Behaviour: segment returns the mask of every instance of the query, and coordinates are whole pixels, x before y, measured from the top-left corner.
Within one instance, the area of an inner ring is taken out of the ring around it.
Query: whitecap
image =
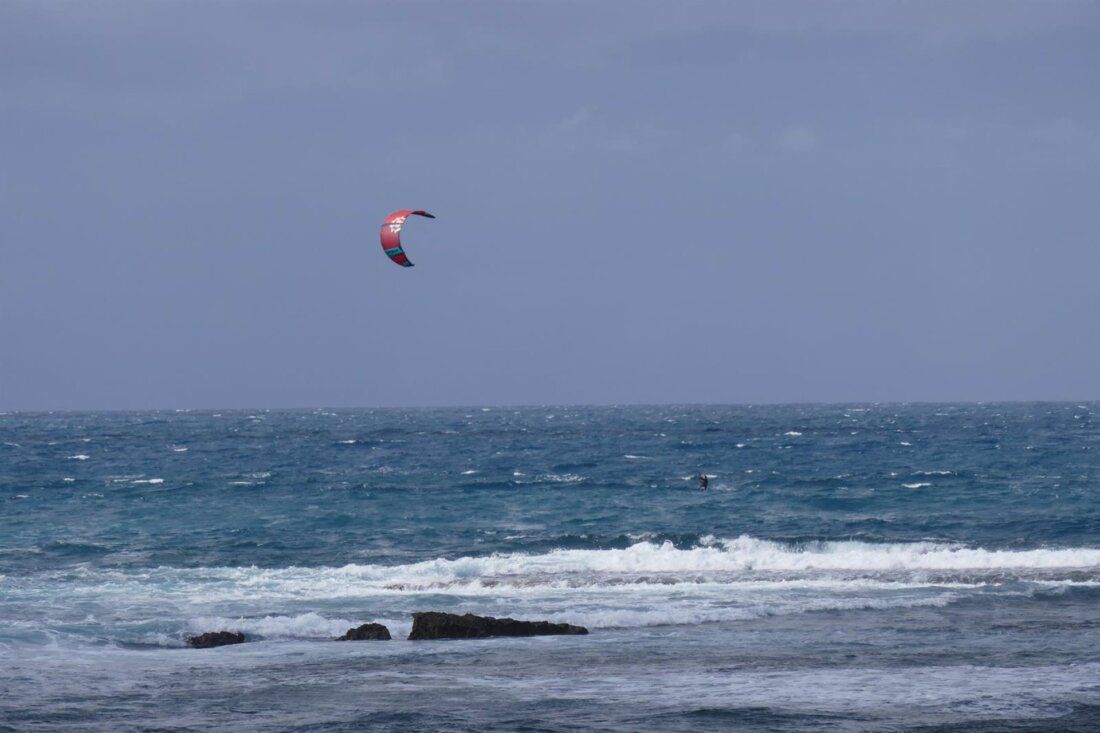
[[[69,457],[69,459],[74,460],[87,460],[91,457],[86,454],[77,454]]]
[[[802,432],[794,431],[789,431],[783,434],[787,436],[797,437],[802,435]]]
[[[567,474],[548,474],[540,475],[537,480],[541,482],[568,483],[577,483],[585,481],[585,477],[577,474],[565,473]]]
[[[913,489],[929,487],[933,484],[927,482],[917,482],[915,483],[904,483],[901,485],[905,488]]]
[[[333,638],[364,622],[345,618],[327,618],[314,612],[310,612],[294,616],[278,615],[270,615],[262,617],[235,617],[205,616],[195,617],[188,620],[188,628],[194,632],[201,632],[213,629],[230,629],[248,634],[258,635],[267,638]]]
[[[148,479],[140,479],[131,481],[134,484],[160,484],[164,483],[164,478],[150,478]]]
[[[887,572],[903,574],[940,570],[969,572],[1085,568],[1100,570],[1100,548],[1078,548],[1019,550],[990,550],[929,541],[906,543],[872,543],[857,541],[828,541],[801,543],[785,543],[745,536],[731,539],[715,539],[702,546],[681,549],[668,542],[641,541],[622,549],[559,549],[540,554],[512,553],[434,559],[403,565],[349,565],[333,568],[236,568],[208,569],[201,574],[208,580],[232,580],[236,590],[246,594],[263,588],[311,595],[330,582],[337,595],[402,586],[441,586],[490,579],[528,586],[584,577],[597,584],[618,573],[630,576],[672,573],[688,582],[699,582],[699,576],[714,573],[730,582],[749,572]]]
[[[225,628],[271,638],[328,638],[368,620],[386,623],[398,639],[409,629],[405,611],[426,600],[448,599],[448,607],[517,618],[561,620],[595,628],[705,623],[828,610],[877,609],[948,605],[974,592],[1029,596],[1040,581],[1055,589],[1080,581],[1100,582],[1100,548],[1080,547],[1025,550],[993,550],[932,541],[906,543],[830,542],[786,543],[745,536],[729,539],[702,535],[692,547],[678,547],[645,534],[632,534],[633,545],[619,549],[562,549],[539,553],[503,553],[481,556],[442,557],[404,564],[350,564],[338,567],[217,567],[66,570],[54,576],[69,597],[162,604],[166,607],[231,608],[230,614],[242,613],[241,608],[277,609],[288,615],[250,616],[205,616],[199,610],[178,620],[197,632]],[[325,601],[338,601],[343,608],[371,609],[366,617],[331,618],[315,613],[293,614],[282,609],[334,607]],[[1025,585],[1005,581],[1014,577]]]

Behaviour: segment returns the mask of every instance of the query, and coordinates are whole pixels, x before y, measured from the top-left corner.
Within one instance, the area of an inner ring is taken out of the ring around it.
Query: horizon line
[[[998,405],[1100,403],[1100,398],[1078,399],[1003,399],[981,400],[823,400],[819,401],[671,402],[545,403],[521,403],[505,404],[475,403],[444,405],[354,405],[336,406],[328,405],[253,407],[185,407],[100,408],[0,409],[0,416],[22,415],[109,413],[117,414],[138,413],[204,413],[227,412],[302,412],[332,410],[362,411],[367,410],[460,410],[464,409],[491,410],[565,408],[609,408],[670,407],[696,408],[709,407],[739,407],[746,408],[765,407],[892,406],[929,405]]]

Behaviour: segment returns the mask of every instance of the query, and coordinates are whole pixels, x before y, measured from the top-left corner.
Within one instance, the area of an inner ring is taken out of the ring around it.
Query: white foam
[[[719,670],[692,666],[640,673],[629,678],[589,676],[583,678],[584,699],[599,699],[604,705],[635,706],[654,700],[688,701],[699,709],[726,709],[733,699],[738,706],[808,714],[818,721],[822,714],[866,716],[871,726],[858,729],[879,730],[909,729],[920,723],[934,728],[947,722],[952,730],[1005,729],[1004,719],[1049,719],[1043,730],[1059,730],[1058,719],[1071,709],[1071,701],[1093,699],[1100,664],[1090,662],[1052,666],[1007,667],[958,665],[890,668],[830,666],[784,670],[756,670],[738,665]],[[513,680],[509,691],[517,694],[540,695],[552,680],[547,676],[545,680]],[[825,724],[825,729],[842,728],[842,723]]]
[[[133,484],[160,484],[164,483],[164,478],[151,478],[149,479],[140,479],[132,481]]]
[[[941,593],[928,598],[902,597],[895,598],[845,597],[828,597],[734,607],[718,603],[674,603],[648,609],[626,608],[613,608],[567,612],[569,622],[593,628],[619,628],[698,624],[748,620],[772,616],[779,616],[821,611],[883,609],[922,607],[945,607],[958,598],[955,593]]]
[[[189,448],[180,446],[181,447],[175,447],[176,446],[172,447],[172,452],[180,453],[187,452]]]
[[[912,444],[911,442],[905,441],[901,441],[899,444],[902,446],[911,446]]]
[[[877,544],[853,541],[841,542],[820,542],[792,545],[742,536],[731,540],[720,540],[718,546],[678,549],[670,543],[641,542],[624,549],[588,550],[555,550],[541,555],[509,554],[434,560],[383,569],[378,566],[345,566],[369,574],[448,577],[453,578],[534,573],[625,572],[776,571],[837,570],[966,570],[1100,567],[1100,549],[1090,548],[1021,550],[989,550],[928,542]]]
[[[91,457],[86,454],[77,454],[69,457],[70,460],[87,460]]]
[[[926,482],[917,482],[915,483],[903,483],[902,485],[904,488],[913,489],[929,487],[933,484]]]
[[[313,612],[293,616],[271,615],[258,618],[241,617],[231,618],[216,616],[199,616],[188,620],[188,628],[197,633],[215,630],[228,630],[258,635],[268,638],[329,638],[342,635],[349,629],[366,622],[340,618],[328,618]]]
[[[794,431],[789,431],[783,434],[786,436],[797,437],[802,435],[803,433],[802,432]]]
[[[710,583],[723,594],[748,589],[759,592],[761,582],[782,583],[776,588],[791,589],[810,583],[837,593],[864,589],[866,583],[890,583],[883,588],[946,587],[956,572],[969,584],[1002,583],[1008,573],[1027,579],[1052,580],[1048,571],[1078,569],[1100,572],[1100,548],[1077,548],[1020,550],[988,550],[930,542],[875,544],[852,541],[790,545],[744,536],[734,539],[707,539],[701,546],[685,549],[644,540],[624,549],[584,550],[556,550],[541,554],[512,553],[476,557],[442,558],[393,566],[353,564],[337,567],[234,568],[161,568],[137,574],[114,570],[81,570],[89,582],[72,592],[165,595],[193,602],[255,601],[259,599],[299,599],[310,600],[400,595],[433,592],[485,596],[591,592],[636,594],[650,588],[665,596],[673,587],[700,592]],[[928,572],[949,576],[928,579]]]
[[[794,546],[743,537],[732,540],[705,536],[693,549],[642,541],[621,550],[561,550],[539,554],[514,554],[434,560],[393,566],[352,564],[339,567],[222,567],[127,569],[74,568],[4,581],[4,593],[14,601],[47,599],[75,607],[93,603],[109,609],[123,606],[136,615],[168,619],[195,632],[228,629],[275,639],[328,639],[369,620],[387,624],[396,639],[408,632],[408,611],[430,604],[449,609],[532,620],[545,619],[582,624],[593,628],[696,624],[825,611],[945,606],[975,593],[1026,596],[1057,591],[1065,586],[1100,582],[1100,578],[1065,580],[1052,573],[1021,583],[1005,583],[1006,569],[983,576],[980,567],[1043,568],[1100,564],[1100,550],[1088,548],[998,552],[928,543],[882,545],[854,542]],[[957,576],[911,570],[939,566],[973,568]]]
[[[474,469],[470,469],[461,472],[462,475],[472,475],[478,473],[478,471]]]
[[[342,440],[336,441],[340,444],[346,444],[348,445],[357,443],[358,441],[354,439],[345,439],[347,440]]]
[[[585,477],[580,475],[568,473],[566,474],[548,474],[540,475],[536,480],[540,482],[567,483],[577,483],[585,481]]]

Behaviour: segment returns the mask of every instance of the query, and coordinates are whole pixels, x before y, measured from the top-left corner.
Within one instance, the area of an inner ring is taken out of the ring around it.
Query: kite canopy
[[[413,263],[408,259],[402,247],[400,239],[400,233],[409,215],[417,215],[429,218],[436,218],[431,214],[422,210],[399,210],[390,214],[385,220],[381,228],[381,245],[386,255],[394,262],[405,267],[412,267]]]

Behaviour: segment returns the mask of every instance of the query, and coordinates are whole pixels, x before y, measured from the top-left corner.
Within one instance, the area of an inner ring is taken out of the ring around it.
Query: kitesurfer
[[[698,477],[700,490],[707,491],[709,484],[709,477],[705,474],[700,474]]]

